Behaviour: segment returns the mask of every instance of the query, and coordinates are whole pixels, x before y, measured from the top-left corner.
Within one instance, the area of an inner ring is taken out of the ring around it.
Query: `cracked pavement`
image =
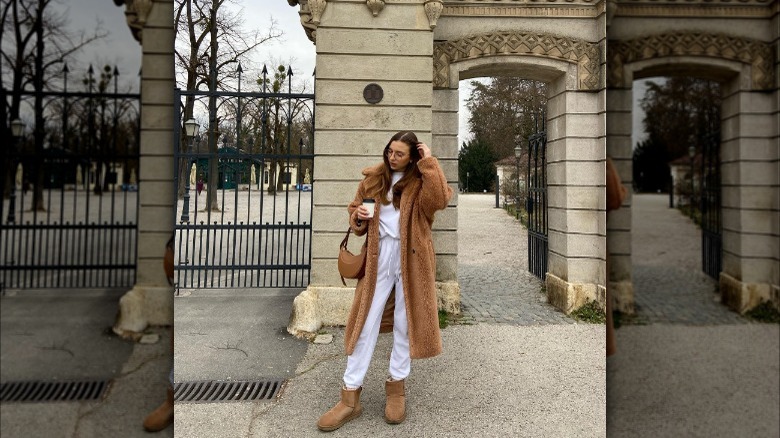
[[[146,331],[160,335],[159,341],[153,344],[135,344],[117,337],[110,331],[123,290],[48,290],[12,292],[2,298],[0,345],[0,376],[3,382],[25,380],[112,379],[111,384],[101,401],[29,403],[0,403],[0,425],[4,438],[37,436],[74,438],[102,436],[149,437],[142,427],[143,418],[164,400],[170,363],[170,328],[152,327]],[[173,428],[169,427],[154,436],[173,437]]]

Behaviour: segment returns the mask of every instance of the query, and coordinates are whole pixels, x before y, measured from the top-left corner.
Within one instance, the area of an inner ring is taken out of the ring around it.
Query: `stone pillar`
[[[336,2],[316,2],[318,19],[316,25],[316,107],[312,258],[310,286],[296,298],[288,331],[297,335],[306,335],[317,331],[321,325],[345,325],[354,292],[354,279],[343,288],[337,269],[338,246],[348,227],[347,204],[352,201],[364,168],[379,162],[385,145],[392,135],[401,130],[413,130],[420,140],[430,144],[435,155],[442,158],[441,163],[449,178],[457,174],[457,161],[453,159],[452,145],[440,146],[432,137],[432,75],[433,35],[422,3],[389,3],[375,15],[364,1],[340,1]],[[450,267],[437,269],[446,278],[455,278],[452,266],[458,248],[440,229],[447,223],[452,236],[456,215],[447,212],[437,216],[434,244]],[[363,89],[373,82],[383,89],[383,100],[373,105],[363,98]],[[312,12],[312,1],[301,8],[302,17]],[[354,251],[358,251],[363,239],[351,239]],[[311,27],[313,20],[304,25]]]
[[[610,296],[612,300],[614,310],[629,314],[634,314],[634,296],[632,280],[631,241],[631,230],[632,214],[631,210],[632,194],[632,157],[633,153],[631,141],[632,125],[632,88],[608,88],[607,93],[607,154],[613,161],[623,184],[628,190],[627,196],[621,208],[610,213],[607,222],[607,242]]]
[[[116,333],[129,337],[135,337],[149,325],[169,325],[173,323],[173,290],[168,284],[163,268],[163,258],[166,244],[173,232],[175,196],[173,185],[173,91],[175,86],[174,67],[174,48],[175,30],[172,23],[173,0],[135,0],[126,4],[128,21],[142,47],[140,163],[138,189],[139,196],[137,269],[135,286],[120,299],[120,312],[114,327]]]
[[[742,313],[769,299],[780,309],[780,200],[780,152],[778,148],[778,92],[756,92],[744,88],[748,81],[738,78],[723,86],[721,142],[721,165],[723,244],[723,265],[720,277],[720,289],[723,302],[735,311]]]
[[[605,93],[577,91],[574,87],[568,85],[565,77],[550,84],[548,100],[547,154],[549,240],[548,269],[546,284],[548,298],[551,304],[568,313],[580,307],[588,301],[596,301],[604,305],[606,277],[605,271],[606,241],[605,208]]]

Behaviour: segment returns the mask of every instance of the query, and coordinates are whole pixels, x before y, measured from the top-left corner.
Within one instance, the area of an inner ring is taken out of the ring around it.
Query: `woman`
[[[318,420],[318,429],[325,431],[334,430],[363,413],[359,399],[364,378],[370,362],[379,332],[394,331],[388,378],[385,384],[387,399],[384,419],[391,424],[402,423],[405,418],[404,382],[410,371],[411,358],[426,358],[438,355],[443,350],[439,331],[435,279],[435,257],[431,237],[431,228],[435,212],[446,207],[452,193],[438,162],[427,145],[419,141],[413,132],[401,131],[393,136],[384,149],[383,163],[363,170],[364,179],[360,183],[354,200],[348,207],[351,228],[356,235],[369,234],[365,276],[358,281],[345,332],[345,348],[348,358],[339,402]],[[363,199],[373,199],[375,207],[373,217],[363,204]]]

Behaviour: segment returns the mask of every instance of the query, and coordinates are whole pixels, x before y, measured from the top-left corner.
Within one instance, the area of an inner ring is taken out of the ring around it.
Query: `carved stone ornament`
[[[307,4],[308,6],[309,12],[311,15],[311,22],[315,25],[319,25],[321,17],[325,10],[327,6],[327,0],[308,0]]]
[[[608,86],[618,88],[626,87],[624,66],[627,64],[657,58],[684,56],[725,59],[739,62],[750,65],[752,88],[756,90],[772,90],[774,82],[774,52],[771,44],[756,40],[719,34],[696,32],[684,32],[648,36],[628,41],[608,41]]]
[[[434,29],[441,14],[444,7],[442,0],[425,0],[424,6],[425,12],[429,21],[430,28]]]
[[[383,0],[366,0],[366,4],[369,9],[374,17],[377,17],[382,10],[384,9],[385,5],[385,1]]]
[[[130,29],[133,36],[139,43],[142,42],[142,32],[147,19],[153,5],[152,0],[114,0],[115,4],[119,6],[125,5],[125,15],[127,24]]]
[[[466,37],[461,39],[434,43],[433,88],[450,88],[449,68],[451,63],[489,56],[526,55],[562,60],[578,64],[578,84],[580,90],[598,90],[601,84],[599,72],[599,48],[597,44],[577,39],[552,35],[521,32],[497,32]]]

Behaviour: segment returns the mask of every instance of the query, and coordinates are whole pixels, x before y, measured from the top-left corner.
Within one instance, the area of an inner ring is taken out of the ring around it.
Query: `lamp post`
[[[690,159],[690,163],[691,189],[689,200],[689,216],[693,221],[694,195],[695,188],[694,185],[694,159],[696,151],[695,146],[691,145],[688,149],[688,154]]]
[[[11,178],[12,182],[9,197],[9,209],[7,217],[7,223],[15,223],[15,218],[16,178],[15,174],[18,166],[16,162],[16,146],[24,134],[25,126],[24,122],[17,118],[11,121],[11,133],[14,140],[11,146],[11,157],[12,173]]]
[[[468,192],[469,184],[469,178],[470,174],[467,170],[466,175],[467,176],[466,183],[465,192]]]
[[[520,194],[521,190],[520,186],[519,161],[522,155],[522,147],[519,145],[522,144],[522,138],[521,141],[514,149],[515,160],[516,166],[516,177],[517,183],[515,201],[516,218],[519,220],[520,214],[520,203],[519,205],[520,198]]]
[[[199,125],[195,119],[191,118],[184,123],[185,129],[185,135],[187,139],[188,148],[185,156],[186,160],[187,166],[184,178],[185,178],[185,183],[184,204],[181,219],[182,222],[189,222],[189,212],[190,190],[191,181],[190,180],[192,161],[191,155],[193,150],[193,145],[195,137],[198,135],[199,129]]]

